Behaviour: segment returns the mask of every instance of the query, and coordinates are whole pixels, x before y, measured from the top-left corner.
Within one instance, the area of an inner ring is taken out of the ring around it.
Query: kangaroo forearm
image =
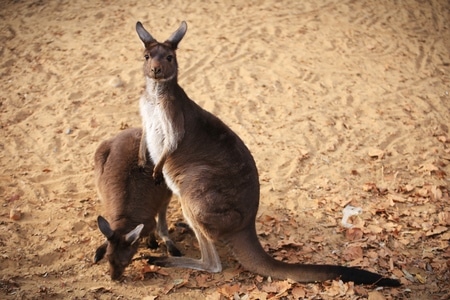
[[[147,161],[147,147],[145,130],[144,128],[143,131],[140,141],[140,143],[138,155],[138,165],[142,167],[145,166],[145,165]]]

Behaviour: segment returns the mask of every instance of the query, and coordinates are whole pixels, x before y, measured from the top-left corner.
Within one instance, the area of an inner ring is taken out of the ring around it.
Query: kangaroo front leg
[[[158,213],[157,230],[158,234],[160,237],[164,242],[167,248],[168,253],[172,256],[182,256],[182,254],[176,246],[174,242],[170,239],[168,231],[167,221],[166,219],[167,209],[169,202],[170,201],[166,201],[161,208]]]
[[[147,150],[146,135],[145,126],[142,130],[142,136],[141,136],[139,149],[138,156],[138,164],[140,167],[144,167],[146,165],[147,161]]]
[[[198,260],[196,259],[184,257],[151,257],[148,261],[148,263],[163,267],[176,267],[187,268],[210,272],[215,273],[220,272],[222,269],[220,258],[218,254],[212,241],[202,234],[195,229],[193,229],[196,234],[198,240],[201,253],[201,259]]]
[[[160,159],[156,164],[153,170],[153,178],[155,182],[155,185],[160,185],[164,180],[163,174],[162,172],[165,161],[166,161],[169,154],[169,153],[170,152],[165,149]]]

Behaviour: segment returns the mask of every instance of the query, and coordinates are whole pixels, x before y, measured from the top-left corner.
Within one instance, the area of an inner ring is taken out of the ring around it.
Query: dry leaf
[[[251,292],[251,299],[265,300],[268,299],[268,293],[262,291],[256,290],[255,290]],[[232,299],[234,299],[233,297]]]
[[[378,234],[382,232],[383,230],[383,228],[379,226],[373,224],[369,224],[367,227],[367,228],[371,233]]]
[[[431,236],[440,234],[447,231],[449,229],[446,227],[442,226],[438,226],[436,227],[431,230],[427,232],[426,231],[426,236]]]
[[[448,211],[442,211],[444,212],[440,212],[438,215],[439,224],[449,226],[450,224],[450,212]]]
[[[386,299],[383,294],[377,291],[372,291],[368,293],[368,300],[384,300]]]
[[[347,283],[344,283],[340,280],[333,280],[332,283],[332,285],[327,289],[326,294],[334,298],[339,296],[343,296],[347,294],[347,292],[349,289],[349,287]],[[351,289],[351,293],[349,294],[354,294],[353,289]]]
[[[438,171],[439,169],[439,168],[432,164],[424,164],[419,167],[419,171],[426,172],[430,173],[430,175],[432,171]]]
[[[234,294],[239,292],[240,288],[239,284],[237,283],[235,284],[227,284],[223,285],[218,288],[218,292],[225,296],[225,297],[232,298],[233,298]]]
[[[362,191],[369,192],[378,192],[378,189],[375,183],[365,183],[362,188],[364,190]]]
[[[418,279],[416,280],[423,284],[426,283],[426,279],[419,274],[415,274],[415,278]]]
[[[210,274],[202,273],[196,276],[195,277],[196,282],[198,287],[208,287],[210,286],[210,282],[211,278]]]
[[[153,265],[144,264],[141,270],[141,274],[144,275],[147,273],[156,273],[164,276],[168,276],[170,274],[166,271],[164,270],[160,267]]]
[[[304,299],[306,295],[306,292],[304,288],[300,286],[296,286],[298,287],[294,287],[291,292],[292,296],[296,299]]]
[[[373,157],[381,158],[379,159],[383,158],[384,154],[385,154],[383,150],[375,148],[373,148],[368,150],[368,154],[369,156],[375,158]]]
[[[320,243],[324,242],[325,238],[324,236],[315,236],[311,238],[311,242]]]
[[[292,287],[292,286],[293,285],[286,280],[284,281],[277,281],[265,284],[262,288],[261,290],[265,292],[278,294],[282,293],[286,291]]]
[[[10,215],[9,216],[11,220],[17,221],[21,219],[22,215],[21,210],[16,208],[12,208],[10,211]]]
[[[353,241],[362,239],[363,235],[363,231],[359,228],[351,228],[346,230],[345,235],[346,239]]]
[[[440,188],[436,186],[432,186],[431,189],[431,193],[435,201],[438,201],[442,199],[442,192]]]
[[[439,237],[443,240],[450,241],[450,231],[448,232],[446,232]]]
[[[207,294],[205,298],[205,300],[221,300],[223,297],[219,292],[215,291],[211,294]],[[263,299],[266,300],[266,298]]]
[[[402,195],[394,194],[390,194],[389,193],[388,198],[391,200],[395,202],[399,202],[402,203],[406,202],[407,199],[401,196]]]
[[[91,292],[100,293],[109,293],[111,292],[111,288],[106,288],[102,286],[98,286],[100,287],[92,287],[89,289]]]
[[[278,241],[277,246],[277,248],[281,248],[285,246],[291,246],[300,248],[303,247],[304,243],[298,242],[293,240],[293,237],[291,237],[287,240],[283,239]]]
[[[362,259],[363,255],[363,251],[361,247],[359,246],[348,246],[343,252],[342,256],[344,260],[349,261],[358,259]]]

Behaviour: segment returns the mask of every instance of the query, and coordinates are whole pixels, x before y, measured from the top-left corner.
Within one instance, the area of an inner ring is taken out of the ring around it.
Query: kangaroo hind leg
[[[198,241],[201,253],[201,258],[197,259],[185,257],[151,257],[148,261],[148,263],[164,267],[174,267],[187,268],[211,272],[216,273],[222,271],[222,267],[219,256],[216,250],[213,242],[207,238],[204,234],[200,232],[195,228],[193,228]]]

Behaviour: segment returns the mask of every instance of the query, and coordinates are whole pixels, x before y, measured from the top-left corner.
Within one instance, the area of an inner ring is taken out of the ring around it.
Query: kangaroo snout
[[[151,68],[151,72],[156,76],[162,73],[162,69],[161,66],[157,65],[158,66],[152,66]]]

